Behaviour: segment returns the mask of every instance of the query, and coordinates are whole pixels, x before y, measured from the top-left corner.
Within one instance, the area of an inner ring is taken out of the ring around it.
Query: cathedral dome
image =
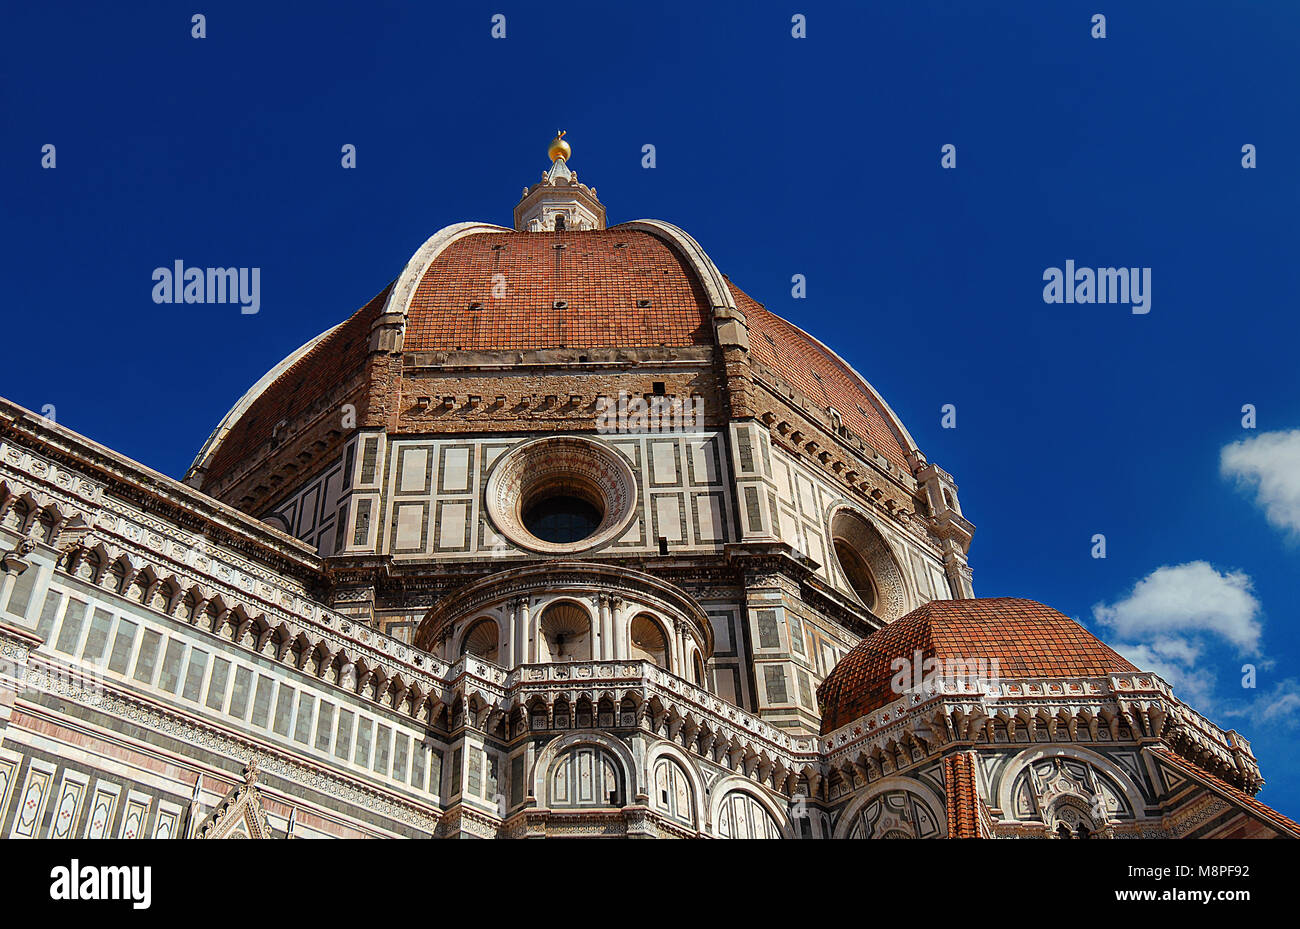
[[[837,665],[817,690],[823,735],[891,703],[901,696],[890,683],[899,672],[898,660],[912,664],[919,650],[922,662],[934,659],[944,664],[997,661],[997,675],[1004,679],[1095,677],[1135,671],[1139,670],[1069,617],[1036,601],[1014,597],[931,601],[862,640]]]
[[[197,455],[185,481],[247,512],[262,516],[303,481],[337,458],[355,429],[404,434],[533,430],[543,418],[546,432],[590,433],[598,398],[655,394],[701,399],[714,420],[757,418],[785,438],[796,454],[815,454],[857,492],[890,504],[890,513],[915,511],[916,472],[925,465],[904,425],[868,383],[828,346],[767,309],[730,282],[689,234],[667,222],[638,220],[606,227],[604,206],[567,164],[568,150],[552,145],[552,165],[515,206],[514,228],[467,221],[442,228],[417,249],[395,280],[346,320],[299,348],[259,380],[225,416]],[[864,462],[892,477],[896,491],[866,485]],[[765,406],[753,407],[748,384],[764,388]]]
[[[479,226],[445,246],[418,276],[403,323],[402,351],[406,353],[433,353],[434,362],[446,352],[485,353],[566,350],[603,349],[617,350],[710,348],[714,345],[713,310],[698,270],[673,241],[642,229],[617,226],[608,229],[539,234]],[[340,389],[363,378],[374,327],[391,309],[394,281],[349,318],[307,343],[266,374],[228,413],[194,461],[206,487],[217,486],[250,461],[272,451],[286,426],[340,399]],[[811,401],[869,443],[871,449],[901,473],[910,472],[908,456],[916,446],[903,425],[869,384],[825,344],[756,302],[728,280],[727,292],[747,324],[751,364]]]

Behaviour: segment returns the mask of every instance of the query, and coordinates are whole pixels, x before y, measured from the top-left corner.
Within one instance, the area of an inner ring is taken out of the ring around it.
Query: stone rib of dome
[[[729,281],[730,288],[738,307],[745,315],[750,335],[750,350],[755,360],[772,369],[783,379],[821,407],[833,407],[840,416],[845,426],[870,442],[874,449],[904,473],[911,473],[908,457],[911,442],[882,409],[882,402],[851,368],[808,333],[766,309]]]
[[[332,391],[360,373],[367,357],[370,329],[386,304],[391,283],[348,319],[315,344],[254,399],[213,450],[206,467],[203,484],[210,486],[218,484],[271,439],[277,422],[290,421],[312,408]]]
[[[1069,617],[1037,601],[1015,598],[983,598],[932,601],[861,640],[838,664],[817,689],[817,698],[823,714],[821,732],[827,733],[887,705],[900,697],[890,685],[898,671],[892,663],[905,658],[910,668],[919,649],[923,661],[933,658],[943,663],[997,659],[998,676],[1005,679],[1095,677],[1140,670]]]
[[[574,347],[686,347],[712,344],[711,310],[695,275],[673,248],[651,234],[616,228],[606,230],[551,233],[486,232],[464,237],[448,246],[432,263],[420,283],[409,309],[404,344],[405,351],[503,351]],[[494,283],[505,289],[500,296],[494,295]]]

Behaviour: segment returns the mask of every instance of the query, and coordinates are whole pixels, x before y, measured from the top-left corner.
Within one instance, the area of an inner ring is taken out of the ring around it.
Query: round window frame
[[[488,515],[496,530],[516,546],[531,552],[552,555],[571,555],[591,551],[612,543],[626,530],[636,515],[638,494],[636,476],[624,456],[604,444],[578,436],[547,436],[525,442],[502,455],[492,467],[485,489]],[[585,497],[602,511],[602,519],[594,532],[582,540],[566,543],[549,542],[533,535],[523,523],[523,511],[557,485],[567,494]]]
[[[851,595],[854,601],[866,607],[853,588],[835,550],[835,541],[839,539],[855,552],[869,571],[876,596],[876,605],[867,609],[875,616],[888,622],[903,616],[911,609],[908,602],[913,602],[913,595],[907,585],[901,561],[883,532],[869,515],[850,501],[839,500],[831,504],[826,511],[825,529],[836,568],[845,584],[842,589]],[[849,534],[836,531],[836,519],[841,516],[860,522],[871,540],[869,545],[857,544]]]

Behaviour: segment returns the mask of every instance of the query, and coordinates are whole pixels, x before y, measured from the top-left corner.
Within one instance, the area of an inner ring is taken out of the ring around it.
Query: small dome
[[[842,659],[818,688],[817,695],[822,712],[822,735],[898,700],[890,681],[899,673],[894,663],[901,658],[911,665],[918,650],[923,662],[932,658],[944,663],[998,660],[998,675],[1003,679],[1096,677],[1139,670],[1072,619],[1036,601],[1011,597],[931,601],[865,638]]]

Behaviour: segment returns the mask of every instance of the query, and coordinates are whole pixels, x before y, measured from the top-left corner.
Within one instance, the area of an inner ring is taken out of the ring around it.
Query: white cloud
[[[1180,699],[1197,707],[1203,714],[1211,711],[1217,676],[1211,668],[1194,668],[1190,662],[1172,658],[1151,645],[1128,643],[1112,643],[1112,647],[1141,670],[1156,673],[1169,684]]]
[[[1297,430],[1268,432],[1229,444],[1220,451],[1220,467],[1222,476],[1235,479],[1239,486],[1254,490],[1257,504],[1265,511],[1266,520],[1300,539],[1300,429]]]
[[[1244,704],[1225,708],[1221,713],[1226,717],[1247,718],[1251,726],[1263,729],[1269,727],[1282,726],[1293,728],[1300,724],[1300,681],[1294,678],[1287,678],[1277,683],[1271,690],[1263,692]]]
[[[1262,626],[1258,616],[1261,606],[1251,592],[1252,580],[1242,572],[1221,573],[1203,560],[1175,566],[1162,566],[1138,582],[1128,596],[1111,604],[1098,603],[1093,609],[1095,619],[1113,632],[1120,641],[1146,644],[1153,654],[1168,662],[1191,665],[1201,650],[1200,637],[1209,634],[1225,639],[1241,654],[1257,653]]]

